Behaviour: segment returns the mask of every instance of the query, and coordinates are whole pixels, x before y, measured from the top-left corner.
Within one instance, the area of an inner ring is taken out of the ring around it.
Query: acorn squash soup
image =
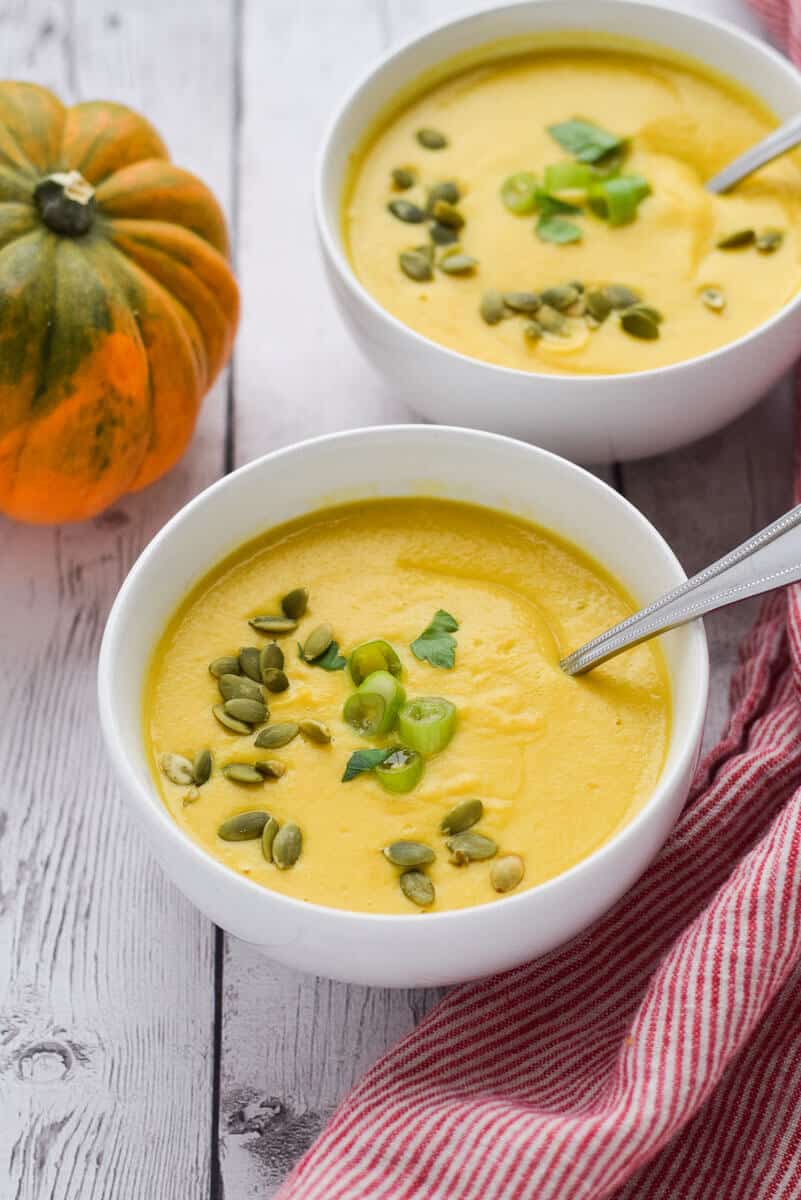
[[[722,197],[705,192],[704,181],[778,124],[760,101],[733,82],[657,47],[573,46],[561,43],[494,58],[447,73],[447,67],[382,117],[354,157],[343,205],[344,236],[353,269],[368,292],[393,316],[423,336],[470,357],[523,371],[610,374],[646,370],[692,358],[737,340],[782,308],[800,287],[801,167],[796,153],[775,161]]]
[[[414,499],[371,500],[325,509],[267,532],[229,557],[198,583],[176,612],[155,650],[145,695],[144,730],[152,771],[165,805],[184,832],[233,871],[290,897],[354,911],[404,914],[455,909],[489,902],[553,878],[592,853],[632,818],[657,785],[670,733],[670,688],[659,648],[649,642],[582,677],[570,678],[559,669],[559,657],[634,610],[622,587],[579,549],[533,524],[496,511],[424,496]]]

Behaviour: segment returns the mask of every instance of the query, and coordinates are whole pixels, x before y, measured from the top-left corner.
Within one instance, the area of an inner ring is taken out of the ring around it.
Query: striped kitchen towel
[[[454,989],[413,1032],[369,1071],[280,1189],[280,1200],[458,1200],[799,1200],[801,1194],[801,586],[770,596],[744,645],[732,685],[732,715],[723,741],[702,763],[685,811],[659,858],[616,908],[567,946],[510,973]],[[793,4],[764,0],[758,5],[773,33],[801,57],[801,10]]]

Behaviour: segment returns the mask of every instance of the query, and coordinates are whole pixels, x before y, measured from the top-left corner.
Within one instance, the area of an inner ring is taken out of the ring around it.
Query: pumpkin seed
[[[460,190],[457,184],[453,181],[443,181],[435,184],[429,189],[427,209],[429,213],[432,213],[435,205],[438,201],[443,201],[449,204],[454,205],[458,203],[461,198]]]
[[[460,860],[459,866],[463,860],[470,861],[480,861],[494,857],[497,853],[498,848],[496,843],[491,839],[478,833],[472,832],[463,832],[447,839],[446,844],[454,857]]]
[[[621,327],[632,336],[645,340],[653,340],[659,338],[659,330],[658,323],[650,316],[637,309],[633,308],[622,312],[620,320]]]
[[[252,680],[257,683],[261,683],[260,650],[255,647],[245,647],[240,649],[239,661],[242,672]]]
[[[478,260],[468,255],[459,253],[451,253],[443,257],[438,264],[441,270],[447,274],[460,275],[471,273],[478,264]]]
[[[638,303],[627,311],[633,312],[635,311],[644,315],[657,324],[661,324],[664,318],[661,312],[652,306],[642,303]]]
[[[541,295],[542,303],[561,312],[567,309],[579,299],[580,294],[578,290],[571,285],[566,285],[548,288],[543,291]]]
[[[720,289],[712,287],[707,287],[701,293],[701,299],[706,307],[715,312],[720,312],[724,310],[726,306],[726,298],[724,293]]]
[[[716,244],[717,248],[723,250],[727,250],[744,248],[753,244],[756,239],[755,231],[751,228],[745,228],[733,232],[720,238]]]
[[[540,307],[542,302],[539,296],[533,292],[520,291],[504,293],[502,299],[507,308],[511,309],[516,312],[529,313],[535,313]]]
[[[292,590],[281,599],[281,608],[285,617],[296,622],[305,614],[308,604],[308,593],[307,589],[300,587]]]
[[[265,705],[262,701],[241,697],[225,701],[224,710],[227,715],[239,721],[245,722],[251,725],[261,724],[267,719],[268,713]]]
[[[326,725],[318,720],[310,719],[306,719],[299,722],[299,728],[300,732],[304,737],[313,742],[319,744],[329,744],[332,740],[332,734]]]
[[[569,286],[573,287],[578,293],[583,294],[585,291],[585,286],[583,282],[579,280],[569,280]]]
[[[218,681],[218,687],[225,701],[237,698],[242,698],[263,701],[264,695],[262,685],[256,682],[249,677],[242,675],[227,674],[220,677]]]
[[[280,748],[290,743],[297,735],[299,731],[298,725],[293,722],[285,722],[272,725],[262,730],[255,740],[255,746],[260,748],[269,749]]]
[[[406,190],[414,185],[416,178],[415,172],[410,168],[396,167],[391,172],[391,176],[392,182],[396,189],[401,190]]]
[[[264,779],[263,775],[257,770],[254,764],[239,762],[226,764],[222,769],[223,775],[228,779],[234,782],[242,784],[256,784],[263,783]]]
[[[429,226],[429,235],[433,243],[441,246],[446,245],[450,245],[458,243],[459,235],[457,230],[448,226],[435,221]]]
[[[431,150],[438,150],[444,148],[448,145],[448,141],[444,134],[437,130],[429,127],[418,129],[415,136],[419,144],[425,148]]]
[[[461,229],[465,223],[465,218],[459,209],[454,205],[445,200],[440,199],[435,202],[432,209],[432,216],[439,224],[454,229]]]
[[[440,824],[441,832],[448,835],[456,835],[464,832],[477,823],[483,815],[484,807],[481,799],[471,798],[459,803],[448,813],[443,818]]]
[[[418,246],[414,248],[414,252],[421,255],[432,265],[434,264],[435,250],[434,244],[427,243]]]
[[[226,713],[223,705],[215,705],[212,710],[213,714],[217,720],[223,727],[232,732],[248,735],[252,732],[251,726],[240,720],[233,717]]]
[[[261,836],[262,852],[265,859],[268,863],[273,863],[273,842],[279,830],[279,825],[275,817],[269,816],[264,826]]]
[[[763,254],[767,254],[772,253],[779,249],[784,239],[784,235],[783,231],[772,228],[768,228],[758,235],[755,243],[757,251]]]
[[[404,251],[399,254],[398,260],[401,269],[406,276],[416,282],[427,282],[433,278],[433,271],[431,263],[427,256],[418,251]]]
[[[323,655],[331,644],[333,637],[333,628],[329,623],[325,622],[316,627],[308,636],[303,645],[302,652],[304,660],[311,662]]]
[[[490,879],[493,889],[500,893],[504,893],[514,889],[521,881],[524,875],[524,864],[521,856],[510,854],[497,859],[490,868]]]
[[[424,844],[406,840],[399,840],[385,847],[382,852],[389,862],[396,866],[406,868],[419,866],[433,862],[435,857],[433,850]]]
[[[613,308],[613,303],[605,291],[595,290],[586,293],[586,299],[587,311],[599,324],[606,320]]]
[[[534,322],[529,322],[524,327],[523,332],[524,336],[528,341],[535,342],[541,338],[542,332],[539,326]]]
[[[407,223],[418,224],[424,221],[426,216],[425,211],[419,206],[407,200],[399,199],[391,200],[387,206],[389,211],[398,219]]]
[[[613,309],[624,309],[637,303],[641,298],[637,292],[624,285],[612,284],[607,286],[603,290],[603,294]]]
[[[237,675],[240,670],[238,657],[230,656],[222,656],[212,661],[209,665],[209,671],[215,678],[220,678],[224,675],[229,674]]]
[[[402,872],[399,881],[401,889],[408,900],[420,907],[427,907],[435,901],[435,891],[433,883],[422,871],[412,869]]]
[[[300,828],[295,823],[289,822],[282,827],[278,831],[272,842],[272,854],[275,865],[281,870],[291,868],[297,861],[300,856],[302,847],[302,836]]]
[[[173,753],[163,753],[160,758],[160,767],[169,780],[177,785],[191,785],[194,781],[192,764],[186,757]]]
[[[480,305],[480,315],[485,322],[490,325],[494,325],[498,323],[507,315],[507,311],[502,294],[496,290],[491,290],[484,293]]]
[[[564,316],[550,305],[544,303],[538,311],[536,321],[537,324],[543,332],[551,334],[560,334],[564,329],[566,321]]]
[[[266,672],[271,669],[275,669],[282,670],[285,662],[285,657],[283,652],[276,642],[272,642],[263,647],[260,653],[260,666],[262,681]]]
[[[201,786],[207,782],[210,777],[212,768],[212,755],[210,749],[202,749],[195,756],[192,765],[192,774],[195,785]]]
[[[258,772],[263,778],[276,780],[282,778],[286,772],[286,767],[284,763],[279,760],[262,760],[253,764]]]
[[[280,635],[292,632],[297,626],[297,620],[286,616],[268,615],[260,615],[249,620],[248,624],[259,632]]]
[[[267,812],[256,810],[235,815],[223,822],[219,827],[217,833],[220,838],[227,841],[236,841],[253,840],[262,836],[265,825],[270,818]]]
[[[285,672],[277,668],[269,668],[264,674],[264,685],[270,693],[279,693],[288,689],[289,685],[289,680]]]
[[[196,802],[200,796],[200,792],[198,786],[192,785],[187,790],[182,798],[182,806],[185,807]]]

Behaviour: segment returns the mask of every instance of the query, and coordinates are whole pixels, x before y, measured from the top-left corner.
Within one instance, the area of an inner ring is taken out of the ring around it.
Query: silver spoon
[[[580,675],[635,645],[722,607],[801,580],[801,503],[753,537],[667,594],[590,641],[561,660],[560,666],[569,675]]]
[[[705,190],[714,193],[721,193],[727,191],[744,178],[762,166],[801,143],[801,113],[784,123],[755,145],[747,150],[705,183]]]

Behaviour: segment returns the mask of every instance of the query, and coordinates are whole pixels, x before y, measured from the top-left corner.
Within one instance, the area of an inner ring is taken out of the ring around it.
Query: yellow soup
[[[611,49],[552,48],[474,66],[435,84],[384,123],[355,160],[344,208],[345,238],[357,277],[384,308],[412,329],[456,351],[503,366],[532,371],[607,374],[648,369],[701,355],[744,335],[780,309],[800,287],[799,232],[801,173],[797,156],[784,156],[724,196],[708,195],[702,182],[777,125],[763,105],[733,83],[676,58]],[[622,301],[608,314],[606,301],[586,302],[610,285],[623,285],[649,312],[626,316]],[[543,292],[576,281],[584,287],[582,296],[557,295],[557,303],[542,304]],[[431,213],[431,188],[446,183],[446,202],[436,228]],[[499,305],[499,297],[534,292],[527,311]],[[420,130],[434,131],[435,150],[420,143]],[[589,143],[575,138],[590,121]]]
[[[417,912],[400,887],[400,871],[381,851],[399,840],[429,846],[435,860],[421,869],[436,891],[432,910],[459,909],[497,899],[492,870],[508,855],[519,856],[525,872],[518,891],[557,875],[597,849],[633,816],[658,781],[669,734],[670,706],[666,673],[658,649],[645,644],[581,679],[570,679],[559,670],[559,656],[630,612],[633,605],[618,584],[581,552],[540,528],[494,511],[428,498],[361,503],[329,509],[271,531],[224,562],[198,585],[181,606],[155,650],[143,722],[154,775],[167,809],[185,833],[231,869],[286,895],[339,908],[386,913]],[[457,708],[456,734],[443,750],[425,757],[421,781],[407,794],[387,793],[370,770],[345,783],[341,778],[353,752],[397,745],[398,734],[362,737],[342,717],[343,704],[355,690],[348,669],[330,670],[299,660],[297,644],[326,621],[344,655],[370,639],[385,639],[398,653],[406,697],[443,696]],[[290,687],[268,695],[269,721],[240,734],[222,727],[211,711],[222,700],[209,662],[271,641],[247,625],[254,615],[280,613],[279,598],[300,585],[308,590],[308,608],[295,629],[279,637]],[[294,822],[302,833],[301,855],[288,870],[265,860],[259,840],[225,841],[217,835],[223,821],[254,809],[269,812],[281,827]],[[478,798],[484,811],[470,832],[495,844],[492,858],[456,864],[439,825],[456,804]],[[454,668],[433,665],[409,649],[440,609],[454,617]],[[306,719],[321,721],[333,737],[327,745],[300,734],[280,749],[256,749],[259,730]],[[198,787],[172,782],[163,771],[165,753],[189,760],[206,747],[213,752],[212,776]],[[226,765],[268,761],[281,762],[283,777],[247,784],[225,777]]]

